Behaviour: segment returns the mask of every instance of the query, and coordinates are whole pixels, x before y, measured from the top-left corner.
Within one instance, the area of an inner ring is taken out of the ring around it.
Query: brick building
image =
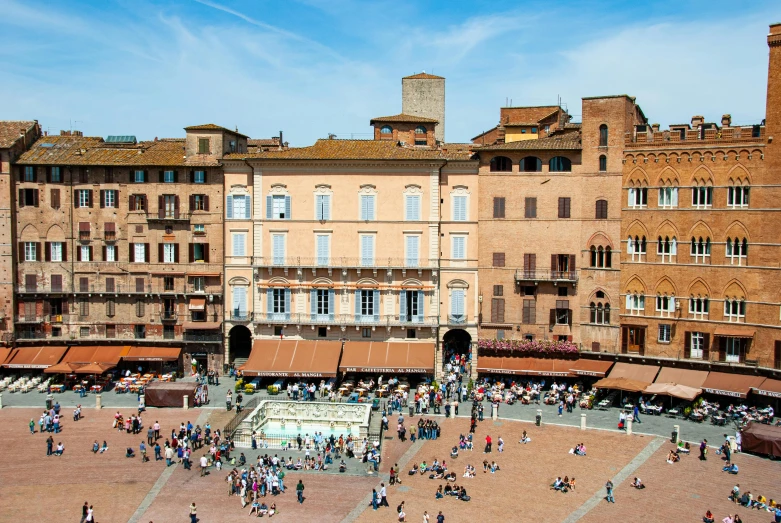
[[[621,291],[621,352],[663,359],[679,359],[716,364],[739,364],[779,368],[781,364],[781,304],[778,271],[781,246],[775,215],[779,212],[781,151],[773,138],[781,128],[781,26],[773,25],[768,40],[770,51],[766,122],[734,126],[728,113],[718,122],[706,122],[702,116],[694,116],[689,124],[671,125],[667,131],[656,125],[638,125],[626,135],[623,165]]]
[[[18,347],[61,346],[125,346],[124,360],[144,362],[169,361],[170,366],[181,360],[187,367],[194,358],[205,368],[222,368],[223,180],[220,161],[224,154],[246,150],[246,136],[214,125],[187,127],[185,138],[138,142],[131,135],[103,138],[85,137],[76,132],[41,138],[19,158],[14,169],[16,190],[15,242],[18,255],[17,278],[16,343]],[[100,350],[91,359],[100,361]]]

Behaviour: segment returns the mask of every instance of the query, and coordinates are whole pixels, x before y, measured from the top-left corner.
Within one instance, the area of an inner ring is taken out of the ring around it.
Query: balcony
[[[44,323],[47,318],[42,315],[17,315],[13,317],[15,323],[28,324],[37,324]]]
[[[411,319],[397,315],[377,316],[356,316],[352,314],[319,314],[297,313],[254,313],[254,319],[256,323],[279,324],[324,325],[350,325],[383,326],[389,327],[396,326],[406,326],[410,327],[421,326],[433,327],[439,325],[439,318],[435,316],[415,317]]]
[[[189,213],[171,210],[161,209],[155,214],[147,214],[146,217],[148,222],[189,222],[190,220],[191,214]]]
[[[178,313],[174,310],[165,310],[161,313],[160,318],[161,316],[161,321],[166,322],[173,322],[175,323],[178,319]]]
[[[529,270],[525,269],[516,269],[515,276],[515,281],[518,282],[542,282],[540,281],[551,282],[578,283],[578,275],[577,271],[565,271],[542,269],[533,269]]]
[[[447,320],[447,325],[466,325],[467,321],[467,316],[462,314],[457,315],[449,314]]]
[[[113,242],[117,241],[118,237],[115,231],[104,231],[104,235],[103,238],[105,242]]]
[[[229,312],[227,316],[227,321],[238,322],[249,322],[253,321],[254,314],[252,312],[244,311],[239,311],[235,310]]]
[[[47,337],[46,332],[36,331],[27,331],[21,330],[15,333],[16,340],[35,340],[46,339]],[[52,338],[55,339],[60,339],[58,338]]]
[[[278,267],[282,268],[287,267],[303,268],[344,269],[354,268],[359,269],[391,269],[414,270],[435,270],[439,268],[439,259],[413,259],[401,257],[395,258],[376,258],[370,259],[358,257],[334,257],[330,258],[316,257],[262,257],[254,256],[252,260],[253,267],[267,267],[271,268]]]
[[[185,332],[183,336],[183,342],[204,343],[222,343],[224,339],[223,335],[221,333],[211,334],[196,334]]]

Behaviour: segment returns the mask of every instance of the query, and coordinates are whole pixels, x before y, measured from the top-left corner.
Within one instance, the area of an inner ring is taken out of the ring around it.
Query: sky
[[[446,142],[465,142],[498,122],[500,106],[511,105],[555,105],[559,98],[578,122],[582,97],[625,93],[635,97],[652,124],[687,123],[696,113],[718,123],[723,113],[730,113],[735,124],[759,123],[765,116],[768,47],[766,41],[769,23],[781,22],[781,2],[776,1],[560,1],[248,0],[70,0],[63,2],[28,0],[0,0],[0,94],[5,101],[0,119],[39,120],[44,130],[56,134],[62,129],[78,129],[90,136],[135,135],[140,139],[183,136],[185,126],[214,122],[259,139],[283,133],[292,146],[305,146],[334,132],[339,138],[370,138],[370,118],[401,113],[401,77],[423,71],[446,77]]]

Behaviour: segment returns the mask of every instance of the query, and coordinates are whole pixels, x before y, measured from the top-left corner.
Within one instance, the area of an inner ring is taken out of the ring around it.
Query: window
[[[494,252],[493,255],[492,266],[495,267],[505,267],[505,253],[498,253]]]
[[[467,196],[453,196],[453,212],[452,221],[467,221]]]
[[[135,339],[145,339],[146,330],[145,329],[145,325],[134,325],[134,335]]]
[[[322,266],[328,266],[330,258],[330,235],[322,235],[315,235],[316,251],[317,265]]]
[[[62,181],[61,168],[56,166],[54,166],[50,168],[50,181],[54,183],[58,183]]]
[[[79,316],[85,317],[89,315],[89,300],[86,296],[78,299],[78,310]]]
[[[464,289],[453,289],[451,293],[451,301],[450,314],[452,322],[457,323],[464,323],[466,319],[465,312],[465,293]]]
[[[279,326],[274,326],[274,336],[277,337],[283,337],[284,333],[283,332],[283,327]]]
[[[111,317],[115,316],[115,311],[116,303],[114,298],[108,298],[106,301],[106,316]]]
[[[407,333],[406,337],[409,339],[414,339],[418,336],[417,335],[416,329],[412,328],[413,329],[407,329]]]
[[[542,172],[542,162],[539,158],[532,156],[521,159],[519,164],[521,172]]]
[[[60,262],[65,261],[63,256],[64,250],[64,242],[51,242],[49,245],[49,261],[56,262]]]
[[[50,194],[50,204],[52,209],[60,209],[61,206],[60,201],[60,189],[51,189]]]
[[[699,298],[689,297],[689,313],[693,318],[698,319],[707,319],[709,311],[709,300],[706,296],[706,298],[697,297]]]
[[[195,194],[191,196],[191,210],[196,211],[204,211],[208,210],[207,201],[207,196],[200,194]]]
[[[745,340],[734,337],[727,337],[724,342],[725,344],[725,349],[724,353],[726,362],[739,363],[743,358],[745,354]]]
[[[147,261],[146,252],[146,244],[142,243],[134,243],[133,246],[134,259],[132,261],[136,263],[143,263]]]
[[[736,237],[733,239],[727,238],[726,243],[726,256],[732,265],[747,265],[746,257],[747,258],[748,243],[746,238],[740,239]]]
[[[571,323],[571,311],[569,308],[569,300],[556,300],[556,308],[554,312],[555,325],[567,325]]]
[[[607,170],[607,157],[604,155],[600,155],[599,158],[599,172],[606,172]]]
[[[413,290],[401,290],[399,294],[400,310],[400,321],[404,322],[408,322],[423,323],[424,294],[423,291]]]
[[[692,187],[692,205],[696,208],[704,208],[712,206],[712,202],[713,188],[709,186],[703,186],[701,187]]]
[[[386,135],[392,134],[393,131],[391,126],[387,125],[381,126],[380,133]]]
[[[140,293],[146,292],[145,291],[145,278],[143,277],[136,277],[135,280],[135,292]],[[151,284],[150,286],[150,292],[151,290]]]
[[[192,254],[191,261],[198,263],[198,262],[207,263],[209,260],[208,250],[209,246],[205,243],[192,243]]]
[[[642,261],[643,256],[646,254],[646,240],[645,236],[640,237],[638,236],[629,236],[627,243],[627,252],[631,257],[632,261]]]
[[[504,323],[505,319],[504,315],[505,309],[505,300],[501,298],[493,298],[491,302],[491,323]]]
[[[416,235],[405,235],[406,250],[405,257],[405,266],[410,267],[415,267],[419,266],[419,250],[420,236]]]
[[[526,197],[525,200],[524,218],[537,218],[537,208],[536,210],[537,202],[537,197]]]
[[[319,221],[326,221],[331,219],[331,195],[316,195],[315,202],[315,219]]]
[[[630,188],[628,191],[628,206],[631,208],[641,208],[647,206],[647,188]]]
[[[317,316],[322,318],[329,317],[333,312],[334,291],[330,289],[317,289],[312,292],[315,300],[313,304],[314,312]]]
[[[705,334],[701,332],[690,332],[690,351],[689,358],[694,359],[703,359],[705,350]]]
[[[657,295],[656,300],[656,311],[660,317],[668,317],[672,316],[675,311],[675,296]]]
[[[163,249],[163,256],[162,263],[176,263],[176,249],[177,245],[172,243],[162,243]]]
[[[746,307],[745,300],[740,299],[725,299],[724,304],[724,316],[726,321],[735,322],[745,321],[745,309]]]
[[[118,191],[114,190],[103,190],[102,193],[102,200],[101,198],[102,207],[109,208],[116,208],[117,196]]]
[[[37,189],[19,189],[19,207],[31,206],[35,207],[39,207],[39,198]]]
[[[549,172],[571,172],[572,169],[571,162],[568,158],[561,156],[557,156],[550,159],[549,164]]]
[[[198,153],[201,154],[209,154],[210,152],[210,142],[209,138],[199,138],[198,141]]]
[[[592,246],[590,250],[590,266],[594,268],[608,268],[612,267],[612,253],[610,247]]]
[[[328,330],[327,327],[318,327],[318,337],[321,338],[326,338]]]
[[[626,309],[630,315],[640,315],[644,314],[644,296],[636,294],[626,294]]]
[[[206,180],[206,175],[205,171],[201,170],[196,170],[193,174],[193,183],[200,184],[204,184]]]
[[[108,292],[115,292],[115,278],[111,277],[107,277],[105,281],[105,290]]]
[[[599,126],[599,146],[602,147],[606,147],[608,144],[608,129],[607,125],[603,124]]]
[[[272,234],[272,265],[285,265],[286,238],[285,234]]]
[[[145,183],[146,179],[145,171],[141,170],[135,170],[134,173],[134,182],[137,183]]]
[[[671,324],[660,324],[658,327],[658,342],[663,343],[670,343],[671,339]]]
[[[674,236],[671,240],[667,235],[663,238],[659,235],[657,242],[657,255],[659,255],[662,263],[673,263],[673,257],[677,255],[677,242]]]
[[[175,287],[175,282],[174,277],[166,276],[163,279],[164,287],[164,291],[174,291]]]
[[[105,245],[104,248],[104,261],[109,262],[114,262],[118,261],[117,256],[117,247],[113,245]]]
[[[237,257],[241,257],[246,256],[246,233],[232,233],[232,256]]]
[[[608,219],[608,200],[597,200],[595,210],[595,219]]]
[[[134,211],[146,211],[147,206],[146,203],[146,195],[131,195],[129,203],[129,210]]]
[[[367,221],[371,221],[375,220],[375,195],[360,195],[360,220]]]
[[[360,235],[360,258],[361,266],[369,267],[374,265],[375,239],[375,235]]]
[[[690,254],[694,263],[710,263],[711,245],[710,238],[706,237],[703,241],[702,237],[697,238],[691,237]]]
[[[164,183],[175,183],[175,171],[171,170],[166,170],[162,172],[163,176],[161,181]]]
[[[359,307],[356,315],[364,318],[378,316],[379,314],[379,305],[378,301],[379,297],[379,291],[371,289],[373,290],[361,290],[357,291],[359,300]]]
[[[558,200],[558,218],[570,218],[571,198],[567,197],[560,197]]]
[[[197,235],[200,235],[205,234],[205,224],[196,224],[194,225],[193,226],[193,233]]]
[[[89,282],[89,278],[87,277],[80,277],[79,280],[79,292],[89,292],[90,288]]]
[[[536,324],[536,301],[532,299],[524,299],[523,301],[522,324]]]
[[[490,161],[490,168],[489,166],[491,172],[512,172],[512,163],[510,159],[506,157],[502,156],[493,157]]]
[[[247,287],[243,286],[234,286],[232,289],[232,315],[234,319],[245,319],[248,317],[247,312]]]
[[[80,246],[79,249],[79,261],[92,261],[91,256],[92,250],[90,246]]]
[[[678,187],[659,187],[659,206],[663,208],[673,208],[678,206]]]
[[[418,125],[415,129],[415,133],[418,134],[426,134],[427,132],[426,128],[422,125]]]
[[[228,195],[226,207],[227,218],[232,219],[250,219],[250,197],[246,195]],[[280,198],[279,210],[279,215],[275,214],[273,219],[285,219],[285,196],[274,196],[273,207],[275,213],[278,207],[276,199]],[[272,219],[271,214],[266,218]]]
[[[493,218],[505,218],[505,197],[494,197],[493,202]]]
[[[590,307],[590,323],[594,324],[605,325],[610,324],[610,305],[599,302],[597,303],[591,302]]]
[[[79,333],[80,338],[88,338],[90,334],[90,328],[88,327],[80,327]]]
[[[496,296],[503,296],[503,285],[493,285],[493,295]]]
[[[24,182],[35,182],[36,180],[36,176],[35,167],[29,166],[25,166],[24,169]]]
[[[362,328],[361,332],[362,338],[371,338],[372,329],[370,328]]]
[[[145,316],[145,302],[143,298],[139,298],[136,300],[135,307],[135,312],[136,316],[140,318]]]
[[[38,261],[38,255],[37,251],[38,245],[36,242],[24,242],[24,262],[31,262]]]
[[[728,198],[727,205],[731,208],[744,208],[749,206],[749,187],[732,186],[728,188]]]
[[[201,276],[196,277],[192,277],[193,292],[205,292],[205,277]]]
[[[466,260],[466,236],[457,236],[453,235],[455,236],[451,236],[452,245],[452,249],[451,258],[454,260]]]
[[[410,221],[419,221],[421,218],[421,211],[420,207],[421,197],[418,195],[405,195],[405,220]]]

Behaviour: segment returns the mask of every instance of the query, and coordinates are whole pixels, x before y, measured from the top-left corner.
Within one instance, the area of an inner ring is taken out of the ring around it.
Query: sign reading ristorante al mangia
[[[252,373],[258,376],[265,377],[299,377],[310,378],[329,377],[333,377],[333,374],[324,373],[316,372],[297,372],[275,371],[259,371],[255,373]]]

